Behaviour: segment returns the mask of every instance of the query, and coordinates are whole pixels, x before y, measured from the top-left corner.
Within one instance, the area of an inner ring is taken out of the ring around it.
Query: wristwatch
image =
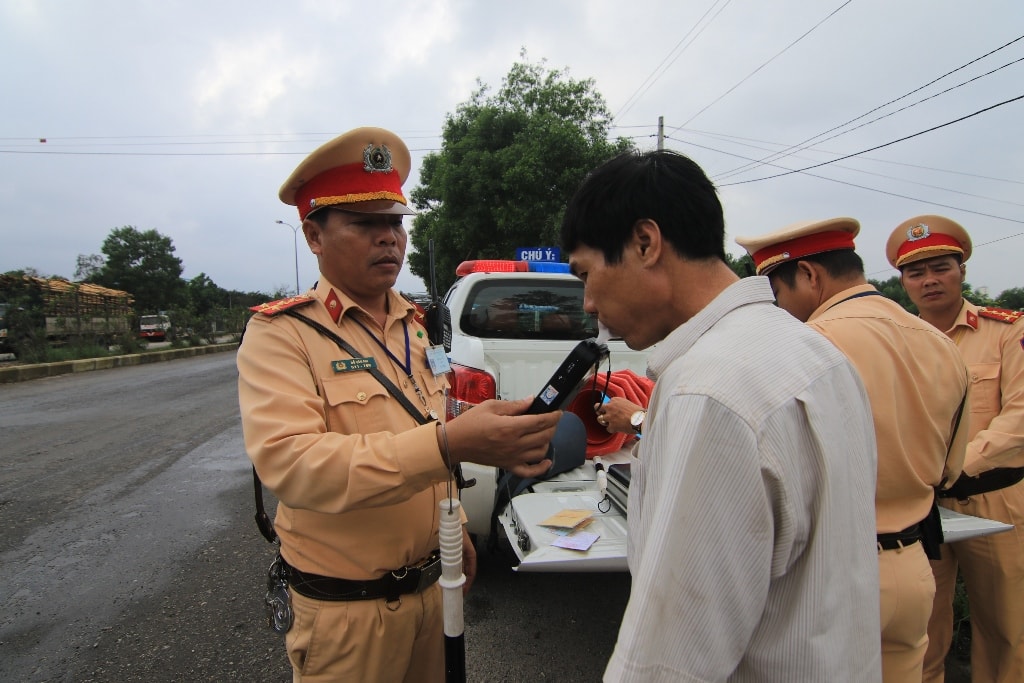
[[[646,411],[641,409],[633,413],[630,418],[630,423],[633,429],[636,434],[641,434],[642,426],[646,415]]]

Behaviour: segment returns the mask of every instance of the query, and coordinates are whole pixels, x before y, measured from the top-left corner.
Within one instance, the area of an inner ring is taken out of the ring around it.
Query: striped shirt
[[[880,681],[878,577],[874,508],[875,440],[869,403],[856,371],[831,343],[775,305],[766,277],[751,277],[733,284],[697,315],[671,333],[650,353],[648,374],[656,381],[642,439],[633,462],[628,514],[632,591],[604,681]]]

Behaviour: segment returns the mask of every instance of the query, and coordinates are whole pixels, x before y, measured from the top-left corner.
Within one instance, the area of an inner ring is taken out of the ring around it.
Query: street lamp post
[[[292,225],[281,220],[275,220],[277,224],[285,225],[293,230],[293,243],[295,259],[295,276],[296,296],[300,295],[299,282],[298,257],[297,254],[297,239],[298,227]]]

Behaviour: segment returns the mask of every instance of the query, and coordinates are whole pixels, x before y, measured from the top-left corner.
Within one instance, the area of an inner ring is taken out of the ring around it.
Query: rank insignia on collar
[[[1024,314],[1020,311],[999,308],[986,307],[978,309],[978,315],[990,319],[996,320],[1008,324],[1012,324],[1021,318]]]
[[[966,313],[966,323],[971,327],[976,330],[978,327],[978,320],[977,315],[975,315],[973,311],[968,310]]]
[[[371,173],[377,172],[388,173],[393,170],[391,151],[383,144],[376,146],[369,144],[364,150],[364,171]]]
[[[930,228],[925,224],[922,223],[911,226],[907,231],[907,241],[917,241],[926,238],[930,235]]]
[[[344,308],[343,304],[335,291],[331,289],[324,302],[328,312],[334,322],[337,323],[341,316]]]
[[[315,296],[305,295],[293,296],[265,303],[250,307],[251,311],[269,316],[274,316],[289,309],[304,305],[316,300]]]

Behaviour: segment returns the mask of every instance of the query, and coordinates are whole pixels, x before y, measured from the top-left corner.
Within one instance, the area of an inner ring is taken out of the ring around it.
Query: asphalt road
[[[274,552],[255,529],[249,465],[242,448],[235,384],[234,353],[225,353],[149,365],[120,368],[0,386],[0,606],[0,681],[290,681],[282,640],[267,628],[262,606],[266,570]],[[598,681],[611,649],[630,587],[626,575],[522,575],[511,572],[498,557],[482,553],[480,575],[466,602],[467,677],[471,681]]]
[[[37,682],[291,681],[282,640],[267,628],[261,600],[273,551],[254,528],[251,471],[243,451],[235,386],[234,353],[219,354],[0,386],[0,681]],[[628,598],[629,580],[626,574],[515,574],[497,556],[481,552],[480,574],[465,604],[467,677],[472,682],[599,681]],[[969,669],[951,661],[947,682],[966,683]]]

